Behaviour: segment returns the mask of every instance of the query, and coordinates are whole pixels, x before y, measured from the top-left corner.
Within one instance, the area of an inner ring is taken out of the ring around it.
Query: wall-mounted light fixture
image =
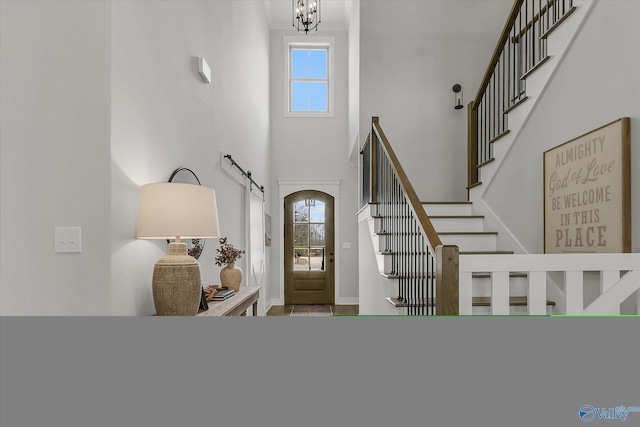
[[[460,84],[454,84],[453,89],[452,87],[454,94],[454,107],[457,111],[458,110],[463,108],[463,95],[462,88]]]

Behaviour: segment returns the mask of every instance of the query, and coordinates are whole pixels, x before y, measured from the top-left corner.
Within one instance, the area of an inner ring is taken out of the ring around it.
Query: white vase
[[[238,291],[242,280],[242,271],[240,268],[236,267],[234,262],[227,264],[220,272],[220,277],[221,285],[233,290]]]

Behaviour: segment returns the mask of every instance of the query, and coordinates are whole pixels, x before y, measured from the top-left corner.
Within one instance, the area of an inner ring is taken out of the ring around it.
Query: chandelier
[[[308,0],[305,4],[305,0],[292,0],[293,6],[293,25],[298,31],[307,33],[315,31],[320,22],[320,0]]]

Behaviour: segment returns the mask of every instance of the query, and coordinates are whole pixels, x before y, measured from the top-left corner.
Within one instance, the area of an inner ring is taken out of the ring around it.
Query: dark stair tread
[[[459,255],[493,255],[514,254],[514,251],[461,251],[460,250]]]
[[[510,306],[527,306],[528,297],[524,296],[515,296],[513,297],[509,297],[510,302]],[[491,298],[489,297],[472,297],[472,306],[491,306],[490,302]],[[547,300],[545,305],[554,306],[557,304],[553,301]]]
[[[487,231],[483,231],[481,232],[437,232],[438,235],[496,235],[499,233],[497,232]]]
[[[419,203],[424,204],[471,204],[474,202],[468,201],[422,201]]]
[[[482,163],[477,165],[477,168],[480,168],[495,161],[495,158],[492,157]]]
[[[479,218],[483,218],[486,216],[482,215],[430,215],[429,218],[432,219],[436,218],[437,219],[464,219]]]
[[[386,250],[385,251],[375,252],[377,253],[375,254],[388,256],[389,255],[414,255],[423,256],[429,254],[426,252],[394,252]]]
[[[482,185],[482,182],[480,181],[478,181],[474,183],[467,186],[466,189],[468,190],[478,186]]]
[[[379,273],[385,278],[393,280],[401,278],[434,278],[434,273],[429,271],[429,274],[423,274],[417,275],[415,274],[407,276],[401,276],[396,274],[388,273]],[[491,278],[491,273],[478,272],[476,273],[472,273],[472,278],[477,279],[487,278]],[[524,278],[528,277],[528,273],[518,272],[510,272],[509,275],[510,278]]]
[[[472,273],[472,278],[489,278],[491,277],[491,273],[485,272],[478,272],[476,273]],[[528,273],[518,272],[509,272],[509,277],[511,278],[528,277]]]
[[[491,299],[490,297],[472,297],[472,306],[490,307],[492,305],[490,303]],[[516,296],[509,298],[510,302],[510,306],[527,306],[527,296]],[[415,306],[430,307],[434,307],[435,302],[434,298],[424,298],[419,299],[422,303]],[[387,301],[396,307],[408,307],[408,303],[400,301],[398,298],[386,298]],[[552,306],[556,305],[555,301],[547,300],[545,305]]]

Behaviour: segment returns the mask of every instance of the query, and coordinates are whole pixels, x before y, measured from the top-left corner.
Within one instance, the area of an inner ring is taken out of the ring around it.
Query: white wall
[[[636,53],[640,34],[638,19],[640,15],[640,1],[608,0],[597,2],[539,101],[486,192],[484,199],[529,253],[543,253],[543,152],[626,115],[631,118],[632,240],[632,252],[640,252],[640,188],[638,176],[640,160],[640,56]]]
[[[398,295],[398,280],[389,280],[380,275],[371,235],[367,218],[368,212],[363,212],[359,214],[360,220],[358,224],[359,236],[359,276],[360,280],[359,287],[359,315],[401,315],[406,313],[406,309],[397,308],[387,301],[386,298],[396,298]]]
[[[360,0],[355,0],[347,2],[348,20],[349,24],[348,29],[348,69],[349,81],[348,94],[349,92],[348,103],[349,119],[348,152],[353,163],[358,164],[359,150],[362,143],[359,133],[360,119]]]
[[[79,2],[74,1],[34,2],[1,1],[0,6],[0,110],[0,204],[1,253],[0,258],[0,311],[2,315],[103,315],[109,313],[110,277],[110,237],[109,233],[110,201],[109,123],[110,105],[110,20],[108,3],[103,1]],[[58,226],[80,226],[82,230],[82,254],[54,254],[54,228]]]
[[[201,183],[216,190],[222,235],[237,247],[245,250],[243,188],[221,170],[220,151],[228,153],[261,184],[266,186],[268,195],[274,190],[269,187],[269,31],[262,1],[220,1],[142,2],[133,0],[112,2],[113,35],[112,40],[112,201],[112,285],[114,292],[114,314],[152,314],[151,280],[154,263],[166,253],[166,241],[136,241],[135,234],[139,187],[144,183],[166,181],[173,170],[181,166],[189,167],[199,176]],[[218,239],[208,239],[199,261],[204,285],[219,283],[219,268],[213,263]],[[198,75],[196,57],[204,56],[212,70],[212,84],[205,84]],[[248,270],[244,258],[238,263],[248,277]]]
[[[117,1],[1,2],[1,176],[1,228],[0,309],[2,315],[148,315],[154,312],[151,290],[152,265],[166,253],[166,242],[135,240],[139,190],[142,183],[166,181],[173,170],[183,165],[195,170],[203,184],[216,188],[222,234],[245,250],[243,188],[220,170],[220,151],[228,152],[265,185],[270,180],[269,159],[269,32],[262,0],[236,2],[204,1],[161,2]],[[55,226],[82,226],[82,254],[53,254]],[[218,239],[208,239],[200,261],[204,285],[218,282],[219,268],[213,264]],[[197,72],[197,56],[205,56],[213,71],[213,83],[204,85]]]
[[[371,116],[379,116],[383,128],[420,198],[435,201],[466,200],[466,135],[467,105],[475,95],[513,2],[504,0],[416,1],[397,0],[393,1],[362,1],[360,5],[360,143],[365,140],[370,130]],[[454,110],[454,94],[451,87],[457,83],[462,84],[465,108],[461,110]]]
[[[290,31],[271,31],[271,98],[272,176],[269,187],[278,188],[278,179],[340,179],[340,212],[335,213],[340,222],[340,235],[336,236],[335,243],[340,256],[336,273],[339,277],[340,289],[336,291],[336,303],[357,302],[358,290],[357,226],[356,222],[357,200],[357,168],[349,164],[345,151],[348,141],[348,55],[347,32],[323,32],[317,36],[335,36],[335,117],[314,118],[284,117],[284,47],[283,36],[296,35]],[[283,246],[281,236],[276,231],[283,220],[279,215],[278,208],[268,212],[272,216],[273,226],[272,245],[269,251],[271,256],[271,278],[269,292],[272,302],[281,304],[285,297],[281,292],[280,257]],[[278,192],[272,194],[272,206],[278,206]],[[342,249],[342,242],[351,242],[351,249]],[[315,35],[307,35],[310,41]]]

